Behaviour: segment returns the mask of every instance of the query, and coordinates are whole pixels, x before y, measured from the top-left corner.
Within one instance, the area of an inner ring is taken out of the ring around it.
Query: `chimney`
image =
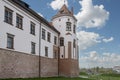
[[[74,14],[74,10],[72,6],[71,8],[71,10],[72,16]]]

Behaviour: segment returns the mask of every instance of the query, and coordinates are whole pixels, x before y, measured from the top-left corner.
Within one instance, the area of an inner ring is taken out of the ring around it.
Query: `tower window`
[[[61,19],[58,20],[61,21]]]
[[[71,31],[71,22],[66,22],[66,31]]]
[[[60,46],[64,46],[64,38],[62,36],[60,39]]]
[[[76,40],[74,39],[73,43],[73,47],[76,48]]]
[[[76,33],[76,25],[74,25],[73,29],[73,33]]]
[[[69,17],[68,20],[69,21],[70,21]]]
[[[6,7],[5,6],[5,10],[4,21],[9,24],[12,24],[12,22],[13,18],[12,20],[13,15],[13,11],[10,9]]]
[[[21,15],[17,14],[16,15],[16,27],[20,29],[24,28],[22,27],[23,25],[23,17]]]

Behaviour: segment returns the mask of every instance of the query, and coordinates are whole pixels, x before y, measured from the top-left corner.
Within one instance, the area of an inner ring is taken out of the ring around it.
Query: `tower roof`
[[[78,20],[74,17],[73,12],[74,11],[70,11],[65,4],[64,4],[61,8],[57,13],[56,15],[52,17],[52,19],[63,16],[71,16],[72,17],[76,20]]]
[[[58,11],[57,15],[64,14],[71,14],[72,16],[72,12],[68,10],[67,6],[64,4],[60,10]]]

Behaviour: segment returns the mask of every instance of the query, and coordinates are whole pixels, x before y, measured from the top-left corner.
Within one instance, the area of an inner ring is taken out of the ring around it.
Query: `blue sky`
[[[81,68],[85,67],[86,68],[99,66],[108,67],[113,67],[117,65],[119,65],[120,67],[120,21],[120,8],[119,10],[120,4],[119,6],[120,0],[66,0],[65,4],[67,5],[70,10],[72,6],[73,8],[74,6],[74,14],[78,20],[77,29],[77,35],[79,39],[80,53],[80,61],[79,59],[80,66]],[[46,19],[49,21],[51,20],[52,16],[54,16],[64,3],[64,0],[24,0],[25,2],[29,4],[32,9],[41,15]]]

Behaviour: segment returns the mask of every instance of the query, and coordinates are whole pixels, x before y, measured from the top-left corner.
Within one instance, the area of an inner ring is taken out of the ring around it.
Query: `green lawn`
[[[94,75],[88,76],[87,74],[83,73],[82,73],[81,77],[88,77],[86,78],[71,78],[59,77],[45,78],[26,78],[22,79],[24,78],[14,79],[0,79],[1,80],[120,80],[120,74],[108,74]]]
[[[92,80],[94,79],[89,79],[77,78],[70,78],[58,77],[59,78],[55,77],[57,78],[31,78],[21,79],[23,78],[15,79],[0,79],[1,80]]]

